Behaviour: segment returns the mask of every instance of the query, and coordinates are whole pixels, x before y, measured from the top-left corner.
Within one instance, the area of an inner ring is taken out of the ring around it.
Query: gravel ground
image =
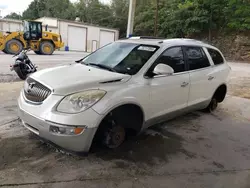
[[[224,103],[220,105],[218,110],[212,114],[207,114],[200,112],[194,112],[154,127],[146,131],[138,137],[127,140],[120,148],[113,150],[108,150],[97,146],[93,146],[88,156],[77,156],[69,155],[41,141],[21,126],[16,114],[16,100],[23,82],[9,75],[5,82],[0,84],[0,187],[41,188],[88,187],[164,187],[219,188],[223,187],[232,188],[250,188],[250,128],[249,124],[250,118],[250,95],[249,89],[250,65],[231,63],[232,71],[230,78],[229,94]],[[58,52],[59,55],[47,56],[41,56],[31,55],[32,59],[42,68],[49,66],[64,64],[79,58],[83,54],[75,53],[66,53]],[[3,75],[9,74],[7,66],[10,58],[5,55],[0,54],[0,62],[6,68],[0,69]]]
[[[231,72],[229,86],[229,94],[232,95],[250,99],[250,64],[238,63],[230,63],[231,68],[232,66],[233,71]]]

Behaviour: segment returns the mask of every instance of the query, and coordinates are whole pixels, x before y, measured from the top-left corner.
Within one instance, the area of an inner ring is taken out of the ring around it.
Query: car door
[[[189,88],[189,83],[190,81],[189,74],[187,71],[183,53],[182,47],[172,47],[166,50],[156,61],[149,70],[151,73],[156,65],[163,63],[162,64],[168,65],[173,68],[175,74],[171,75],[154,75],[152,78],[148,79],[148,83],[150,90],[151,119],[156,118],[187,107]]]
[[[196,105],[197,104],[210,100],[215,90],[213,82],[214,77],[213,73],[213,69],[207,56],[203,48],[202,47],[192,46],[188,46],[184,47],[184,53],[188,67],[190,75],[190,89],[188,102],[188,106]]]

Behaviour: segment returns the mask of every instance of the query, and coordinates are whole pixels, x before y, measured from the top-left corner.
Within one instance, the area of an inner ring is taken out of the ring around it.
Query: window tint
[[[212,49],[208,49],[208,51],[215,65],[222,64],[224,63],[224,60],[220,53],[216,50]]]
[[[185,49],[185,53],[187,57],[189,68],[189,70],[194,70],[203,68],[211,66],[208,59],[202,48],[198,47],[186,47]]]
[[[164,64],[168,65],[173,68],[174,72],[175,73],[184,72],[185,70],[185,65],[184,58],[183,54],[182,49],[181,47],[172,47],[174,48],[167,49],[161,56],[157,61],[156,65],[161,63]]]

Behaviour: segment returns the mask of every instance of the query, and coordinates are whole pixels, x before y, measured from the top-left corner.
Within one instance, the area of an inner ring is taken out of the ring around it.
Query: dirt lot
[[[0,72],[5,83],[0,83],[0,187],[40,188],[87,187],[164,187],[219,188],[223,187],[232,188],[250,188],[250,99],[250,74],[250,65],[244,64],[230,64],[233,70],[230,79],[230,94],[216,112],[212,114],[205,114],[201,112],[195,112],[157,126],[147,130],[140,136],[127,141],[119,148],[115,150],[108,150],[94,146],[88,156],[72,156],[42,142],[35,136],[21,126],[16,114],[16,100],[23,83],[14,76],[8,73],[8,63],[11,57],[0,54],[0,63],[4,65]],[[61,53],[62,56],[56,55],[45,58],[33,55],[34,60],[39,60],[38,64],[43,68],[47,66],[48,62],[52,62],[49,67],[79,58],[83,54],[73,53],[65,54]]]
[[[230,88],[229,94],[232,95],[250,99],[250,64],[236,63],[238,64],[230,64],[233,69],[230,79]]]

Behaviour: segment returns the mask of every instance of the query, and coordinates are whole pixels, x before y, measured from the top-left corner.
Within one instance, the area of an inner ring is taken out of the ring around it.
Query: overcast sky
[[[33,0],[0,0],[0,10],[1,12],[0,16],[4,17],[5,16],[10,13],[13,12],[19,13],[19,14],[23,12]],[[100,0],[103,2],[107,2],[110,0]],[[72,2],[76,2],[78,0],[69,0]]]

